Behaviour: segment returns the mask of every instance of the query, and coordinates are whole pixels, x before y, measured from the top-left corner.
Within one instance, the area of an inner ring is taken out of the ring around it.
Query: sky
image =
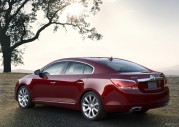
[[[42,67],[48,63],[54,60],[62,58],[71,57],[98,56],[96,57],[115,57],[130,60],[143,65],[147,67],[153,69],[157,69],[177,65],[179,65],[179,21],[179,0],[104,0],[99,13],[90,19],[91,25],[97,28],[98,32],[102,34],[103,36],[102,40],[98,41],[87,39],[83,40],[81,36],[78,32],[72,29],[68,29],[68,32],[62,29],[54,33],[51,27],[42,32],[39,39],[26,45],[20,48],[25,48],[25,53],[23,56],[24,65],[21,65],[16,67],[12,66],[12,69],[22,69],[35,70]]]

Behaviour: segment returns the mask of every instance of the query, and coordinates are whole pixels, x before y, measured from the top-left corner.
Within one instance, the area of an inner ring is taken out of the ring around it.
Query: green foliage
[[[21,64],[24,64],[23,60],[23,56],[22,55],[24,54],[24,50],[20,49],[15,49],[12,51],[11,58],[12,64],[15,66],[17,66]],[[2,54],[2,50],[0,46],[0,54]],[[3,66],[3,61],[1,58],[0,60],[2,63]]]
[[[16,66],[20,64],[24,64],[22,60],[23,59],[22,55],[24,54],[23,50],[19,49],[21,50],[16,49],[12,51],[11,60],[13,65]]]
[[[84,38],[96,39],[98,40],[102,38],[102,35],[97,32],[95,28],[90,26],[90,24],[85,20],[90,16],[96,14],[100,9],[100,4],[102,4],[102,0],[1,0],[0,3],[0,49],[7,49],[12,54],[11,59],[15,65],[22,64],[22,57],[24,51],[16,49],[21,45],[31,42],[39,38],[40,33],[48,27],[52,25],[54,26],[54,32],[58,30],[61,26],[67,30],[66,26],[70,26],[74,29],[78,31]],[[76,3],[77,3],[84,7],[84,12],[79,15],[67,15],[65,20],[62,18],[64,15],[66,9]],[[8,40],[3,38],[11,38]]]

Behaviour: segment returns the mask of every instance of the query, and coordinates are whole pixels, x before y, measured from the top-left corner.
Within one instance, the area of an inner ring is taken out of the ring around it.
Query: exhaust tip
[[[140,106],[136,106],[138,107],[132,107],[130,111],[134,112],[138,112],[142,110],[142,107]]]

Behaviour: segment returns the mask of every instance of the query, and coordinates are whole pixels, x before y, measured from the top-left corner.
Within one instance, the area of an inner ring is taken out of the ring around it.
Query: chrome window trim
[[[33,100],[36,102],[42,102],[53,103],[64,104],[68,104],[75,105],[75,102],[62,102],[50,101],[38,100]]]
[[[88,66],[92,67],[93,71],[89,74],[83,74],[85,73],[81,74],[64,74],[66,73],[62,74],[57,74],[60,75],[88,75],[93,74],[95,69],[94,66],[85,62],[80,61],[76,60],[57,60],[59,61],[55,61],[47,65],[41,69],[40,68],[41,71],[53,64],[60,62],[76,62],[88,65]],[[66,67],[67,67],[67,66],[66,65]],[[65,69],[66,71],[66,68]]]

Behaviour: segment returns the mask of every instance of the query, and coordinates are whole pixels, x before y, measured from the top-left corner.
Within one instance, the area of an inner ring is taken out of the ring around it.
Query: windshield
[[[107,60],[103,61],[98,61],[101,63],[108,66],[109,67],[119,72],[148,72],[150,71],[146,68],[140,65],[129,61],[118,59],[114,59],[111,61]]]

